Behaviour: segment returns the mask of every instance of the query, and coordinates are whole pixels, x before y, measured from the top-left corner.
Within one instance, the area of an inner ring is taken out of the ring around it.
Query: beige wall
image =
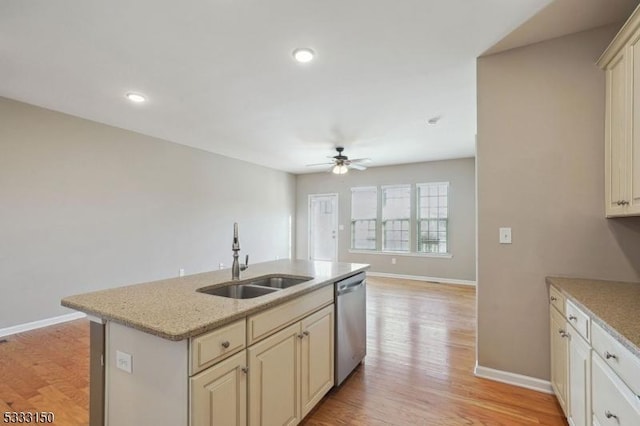
[[[308,196],[312,194],[339,193],[339,223],[344,225],[344,230],[339,231],[338,251],[339,261],[365,263],[371,264],[371,271],[397,274],[469,281],[475,281],[475,166],[473,158],[462,159],[370,168],[365,171],[352,171],[345,175],[336,175],[324,172],[297,176],[296,216],[297,258],[306,259],[308,255]],[[359,186],[374,186],[394,184],[409,184],[450,181],[450,227],[449,244],[453,258],[436,258],[373,254],[350,253],[351,188]],[[391,263],[391,258],[396,258],[396,265]]]
[[[640,277],[640,220],[632,218],[609,220],[604,218],[604,74],[594,63],[618,29],[614,26],[576,34],[478,59],[478,135],[477,158],[478,188],[478,363],[482,366],[544,379],[548,379],[550,370],[547,292],[544,276],[561,275],[637,281]],[[513,245],[498,244],[498,229],[501,225],[513,227]]]
[[[187,274],[216,269],[221,261],[229,268],[232,259],[231,244],[233,221],[239,222],[242,254],[251,254],[251,263],[289,256],[289,224],[295,208],[295,176],[281,172],[6,99],[0,97],[0,328],[71,312],[59,306],[60,299],[67,295],[121,285],[177,276],[180,268],[185,268]]]

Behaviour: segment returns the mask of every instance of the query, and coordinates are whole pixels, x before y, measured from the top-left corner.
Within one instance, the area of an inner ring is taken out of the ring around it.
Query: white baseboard
[[[0,337],[2,337],[18,333],[36,329],[45,327],[56,324],[70,321],[86,317],[86,313],[78,312],[67,314],[50,318],[17,325],[0,329]]]
[[[525,388],[549,394],[553,394],[551,383],[548,381],[532,377],[480,366],[476,364],[474,374],[478,377],[484,378]]]
[[[379,277],[392,278],[412,280],[421,281],[425,281],[437,283],[462,285],[475,286],[477,281],[455,279],[443,278],[421,276],[397,274],[378,272],[367,271],[367,275],[375,277]]]

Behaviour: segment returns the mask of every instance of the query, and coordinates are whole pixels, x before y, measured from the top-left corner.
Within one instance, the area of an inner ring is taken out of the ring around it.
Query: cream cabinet
[[[249,422],[250,426],[267,425],[295,425],[308,413],[333,385],[334,369],[333,345],[334,339],[334,305],[329,305],[248,348],[249,380]]]
[[[306,416],[311,410],[334,385],[334,323],[335,319],[334,306],[332,305],[300,321],[303,335],[301,342],[301,409],[302,417]]]
[[[191,426],[211,426],[215,425],[226,426],[243,426],[247,424],[247,405],[246,401],[247,393],[247,381],[246,352],[242,352],[209,368],[190,379]]]
[[[550,291],[552,386],[571,426],[640,425],[640,359],[630,351],[574,303],[567,299],[554,287],[550,287]]]
[[[567,325],[565,320],[561,313],[551,306],[550,311],[550,334],[551,356],[551,385],[566,416],[568,417],[568,354]]]
[[[596,352],[593,352],[593,365],[592,369],[593,391],[593,424],[598,425],[635,426],[640,425],[640,400],[636,394],[630,390],[622,380],[614,372]]]
[[[573,426],[586,426],[591,425],[591,348],[587,341],[576,331],[574,327],[569,327],[568,338],[568,388],[569,423]]]
[[[605,125],[605,212],[607,217],[640,215],[640,49],[640,11],[636,10],[600,58],[597,64],[605,71],[606,81]]]

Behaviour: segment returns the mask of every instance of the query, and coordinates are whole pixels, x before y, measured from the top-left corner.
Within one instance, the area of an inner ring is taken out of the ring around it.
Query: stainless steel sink
[[[236,299],[248,299],[258,297],[278,291],[280,289],[243,284],[230,285],[205,289],[199,289],[196,291],[212,295]]]
[[[294,286],[313,279],[312,277],[296,276],[292,276],[270,275],[271,276],[258,277],[253,279],[248,282],[248,284],[269,288],[284,289]]]
[[[313,279],[312,277],[277,274],[273,274],[239,281],[232,281],[216,287],[206,287],[197,289],[198,292],[218,296],[236,299],[250,299],[268,294],[300,284]]]

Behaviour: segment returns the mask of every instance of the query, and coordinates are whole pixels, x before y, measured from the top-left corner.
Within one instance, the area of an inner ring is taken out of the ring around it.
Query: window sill
[[[451,253],[428,253],[406,252],[383,251],[371,250],[355,250],[351,249],[347,251],[351,254],[361,254],[378,255],[395,256],[416,257],[439,258],[451,259],[453,257]]]

